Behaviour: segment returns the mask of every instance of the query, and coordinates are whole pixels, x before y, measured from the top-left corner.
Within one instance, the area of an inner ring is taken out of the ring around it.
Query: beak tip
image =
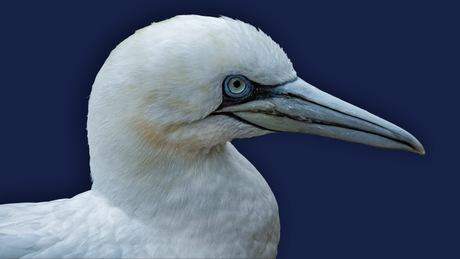
[[[426,153],[424,148],[422,148],[424,147],[420,145],[420,147],[419,147],[414,151],[417,153],[421,155],[425,155]]]
[[[424,148],[420,142],[414,138],[414,141],[412,141],[412,149],[411,151],[418,154],[423,155],[427,154],[426,153]]]

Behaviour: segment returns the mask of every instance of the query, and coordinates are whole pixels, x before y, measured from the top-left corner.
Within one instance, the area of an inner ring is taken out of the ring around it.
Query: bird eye
[[[226,95],[230,96],[231,97],[239,97],[237,98],[245,97],[250,94],[252,86],[250,81],[246,78],[244,76],[238,75],[230,75],[225,79],[224,84],[224,88]]]
[[[238,77],[232,77],[228,82],[228,87],[231,92],[235,94],[239,94],[244,91],[244,90],[246,87],[245,81],[242,79]]]

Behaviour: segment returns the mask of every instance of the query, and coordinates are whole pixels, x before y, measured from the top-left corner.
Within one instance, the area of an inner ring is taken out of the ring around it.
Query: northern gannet
[[[8,204],[0,206],[0,257],[83,258],[120,257],[194,258],[276,258],[280,228],[277,203],[271,189],[257,170],[228,142],[235,138],[246,138],[281,131],[308,133],[352,141],[383,148],[400,149],[425,154],[422,145],[406,131],[363,110],[325,93],[307,83],[297,76],[289,59],[282,49],[263,32],[246,23],[224,17],[217,18],[189,15],[177,17],[151,25],[138,31],[114,49],[96,77],[89,102],[88,129],[93,185],[91,190],[71,198],[39,203]]]

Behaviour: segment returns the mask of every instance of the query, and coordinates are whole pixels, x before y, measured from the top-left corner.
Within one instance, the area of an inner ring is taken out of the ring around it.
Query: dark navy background
[[[292,61],[299,76],[321,89],[395,123],[410,132],[420,140],[428,153],[424,156],[408,152],[380,149],[316,136],[286,133],[234,141],[235,146],[262,172],[278,199],[282,227],[278,258],[459,258],[459,183],[458,94],[460,70],[458,9],[444,1],[387,1],[379,3],[340,1],[323,1],[316,3],[249,1],[168,1],[160,4],[156,1],[96,1],[90,2],[22,1],[0,4],[0,66],[0,112],[1,124],[0,203],[49,200],[73,196],[90,188],[88,148],[85,129],[88,97],[95,76],[112,49],[137,29],[178,14],[224,15],[239,19],[259,27],[283,47]]]

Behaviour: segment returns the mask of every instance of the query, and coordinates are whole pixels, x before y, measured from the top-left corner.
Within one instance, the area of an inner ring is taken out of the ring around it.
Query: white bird
[[[127,257],[182,258],[276,258],[280,230],[277,201],[261,174],[228,142],[235,138],[246,138],[281,131],[308,133],[337,138],[384,148],[399,149],[425,154],[422,145],[406,131],[365,111],[321,91],[299,78],[286,54],[271,38],[251,25],[225,17],[217,18],[187,15],[156,23],[140,30],[117,46],[112,52],[96,77],[89,102],[88,129],[93,185],[91,190],[71,198],[39,203],[8,204],[0,206],[0,257],[76,258]]]

